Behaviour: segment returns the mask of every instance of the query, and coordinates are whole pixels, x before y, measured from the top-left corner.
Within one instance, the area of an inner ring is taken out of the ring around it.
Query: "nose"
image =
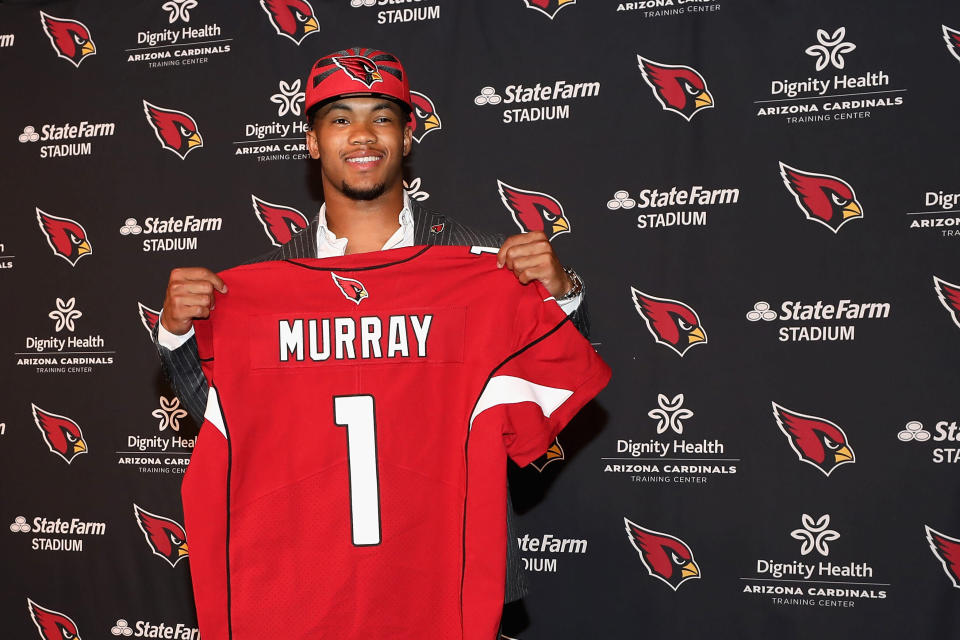
[[[353,124],[350,133],[350,143],[359,145],[375,143],[376,138],[375,134],[369,124],[361,121]]]

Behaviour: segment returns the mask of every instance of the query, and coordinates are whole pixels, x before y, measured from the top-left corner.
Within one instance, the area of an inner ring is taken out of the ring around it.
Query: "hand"
[[[539,230],[508,237],[501,246],[497,257],[498,267],[508,267],[523,285],[535,280],[539,281],[553,297],[560,297],[569,292],[573,285],[556,256],[552,246],[544,233]]]
[[[214,291],[227,294],[227,287],[220,277],[210,270],[202,267],[195,268],[178,268],[171,271],[163,307],[162,324],[165,329],[174,335],[182,335],[189,331],[195,318],[206,318],[215,305]]]

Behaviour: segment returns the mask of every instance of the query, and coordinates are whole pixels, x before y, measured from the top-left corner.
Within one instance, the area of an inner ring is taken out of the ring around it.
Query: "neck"
[[[402,186],[389,190],[376,199],[368,201],[350,199],[337,189],[325,189],[326,221],[327,228],[337,236],[348,240],[346,254],[359,253],[379,250],[399,227],[398,216],[404,205]]]

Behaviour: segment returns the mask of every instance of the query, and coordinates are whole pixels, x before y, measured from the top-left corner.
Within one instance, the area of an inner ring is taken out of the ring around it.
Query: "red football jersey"
[[[261,263],[222,272],[230,293],[218,297],[209,321],[195,323],[199,350],[211,388],[207,413],[182,489],[192,577],[203,640],[302,637],[349,639],[437,637],[492,640],[499,624],[505,580],[506,455],[523,466],[540,456],[577,411],[607,384],[611,372],[539,283],[523,286],[485,250],[467,247],[422,246],[334,258]]]

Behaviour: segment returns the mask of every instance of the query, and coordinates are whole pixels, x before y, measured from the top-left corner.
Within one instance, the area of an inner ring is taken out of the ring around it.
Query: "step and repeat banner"
[[[585,280],[594,346],[615,371],[610,386],[577,417],[543,459],[509,474],[519,525],[518,545],[531,594],[505,611],[507,638],[950,638],[960,633],[960,129],[960,5],[953,1],[533,0],[139,0],[128,2],[6,2],[0,5],[0,81],[5,90],[0,140],[4,203],[0,234],[2,316],[0,448],[3,590],[0,627],[13,638],[198,638],[179,490],[199,430],[161,374],[150,335],[173,266],[230,267],[270,250],[304,226],[322,203],[318,173],[304,146],[304,77],[316,57],[349,46],[377,47],[397,54],[409,72],[416,110],[415,146],[404,179],[412,198],[476,228],[508,234],[543,228],[559,256]]]

